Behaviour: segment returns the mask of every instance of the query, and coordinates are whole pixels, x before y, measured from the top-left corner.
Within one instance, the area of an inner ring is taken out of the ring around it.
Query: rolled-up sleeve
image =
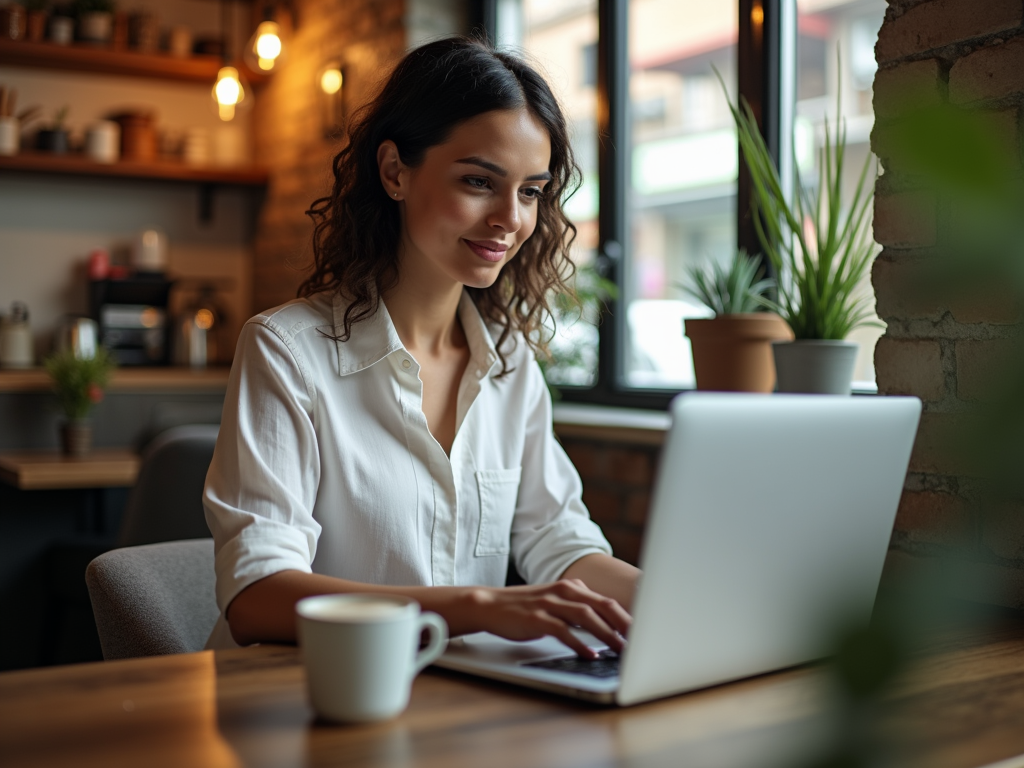
[[[251,319],[242,329],[227,390],[220,432],[204,490],[204,509],[215,543],[216,590],[218,605],[223,613],[237,594],[256,581],[284,569],[310,572],[321,527],[312,516],[321,472],[315,425],[316,395],[300,358],[267,317]]]
[[[550,395],[539,367],[534,360],[524,363],[529,367],[529,391],[522,477],[511,534],[512,553],[518,571],[528,583],[543,583],[557,580],[570,565],[585,555],[597,553],[611,554],[611,547],[598,526],[591,519],[581,498],[582,484],[575,467],[555,438],[552,428],[552,413]]]

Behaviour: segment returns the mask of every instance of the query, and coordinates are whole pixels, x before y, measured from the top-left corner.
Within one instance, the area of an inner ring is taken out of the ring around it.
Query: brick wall
[[[904,168],[893,130],[916,109],[949,104],[984,117],[1009,168],[1021,168],[1021,107],[1024,103],[1024,4],[1019,0],[890,0],[876,47],[878,66],[874,89],[876,123],[871,146],[880,159],[883,172],[877,180],[874,235],[883,249],[872,270],[878,313],[888,326],[875,351],[876,378],[882,394],[915,394],[924,401],[924,413],[892,541],[889,564],[918,566],[953,547],[989,585],[980,596],[1001,604],[1024,608],[1024,509],[1015,504],[979,504],[978,468],[970,466],[969,457],[953,450],[964,422],[971,419],[973,405],[987,388],[992,368],[1021,314],[1010,293],[992,289],[943,299],[914,290],[935,266],[938,252],[949,237],[948,210],[936,192]]]
[[[647,515],[663,434],[655,432],[645,439],[631,439],[627,436],[618,437],[609,433],[614,431],[555,425],[560,442],[580,474],[584,486],[583,499],[594,521],[600,525],[616,556],[634,564],[638,562],[641,542]]]

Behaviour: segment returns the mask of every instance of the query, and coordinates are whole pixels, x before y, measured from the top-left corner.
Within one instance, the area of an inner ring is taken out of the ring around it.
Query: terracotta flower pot
[[[88,419],[74,419],[61,424],[61,440],[63,453],[70,456],[82,456],[88,454],[92,447],[92,425]]]
[[[709,319],[685,319],[684,331],[691,343],[697,386],[697,390],[770,392],[775,388],[776,376],[771,343],[777,340],[792,340],[793,332],[782,318],[773,313],[760,312],[720,316]]]

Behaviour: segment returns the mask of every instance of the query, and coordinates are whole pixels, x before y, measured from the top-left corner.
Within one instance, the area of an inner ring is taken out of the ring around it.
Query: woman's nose
[[[491,227],[510,233],[517,232],[521,225],[521,220],[518,200],[516,194],[508,198],[502,197],[496,200],[495,206],[488,217],[488,223]]]

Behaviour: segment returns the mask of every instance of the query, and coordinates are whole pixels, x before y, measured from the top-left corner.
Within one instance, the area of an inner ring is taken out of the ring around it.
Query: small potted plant
[[[57,154],[64,154],[68,152],[69,144],[68,133],[65,122],[69,108],[65,106],[56,111],[54,118],[49,127],[39,129],[36,134],[36,149]]]
[[[758,260],[739,249],[727,269],[717,262],[712,262],[709,268],[695,265],[688,270],[691,285],[680,286],[715,313],[714,318],[684,319],[684,333],[690,339],[697,390],[770,392],[775,388],[776,376],[771,347],[772,341],[793,339],[793,333],[783,319],[776,314],[765,310],[765,295],[776,283],[764,276],[764,271]]]
[[[539,356],[538,361],[545,376],[552,399],[561,399],[560,386],[589,386],[594,382],[597,366],[598,328],[602,307],[607,300],[618,298],[617,285],[605,278],[589,263],[576,268],[568,292],[557,292],[552,299],[552,313],[545,325],[545,334],[548,342],[547,356]]]
[[[790,201],[783,192],[778,169],[766,145],[749,104],[730,105],[745,162],[751,174],[751,211],[760,244],[780,278],[777,303],[772,306],[793,329],[795,340],[773,344],[779,391],[849,395],[859,345],[844,340],[853,329],[872,324],[870,298],[858,288],[874,257],[870,215],[874,188],[868,182],[872,156],[868,153],[848,205],[843,203],[841,191],[845,163],[846,131],[839,108],[841,96],[837,95],[838,127],[834,136],[826,118],[825,143],[820,155],[817,191],[813,194],[801,182],[799,172],[794,172],[794,191]]]
[[[116,363],[108,351],[99,346],[92,357],[78,357],[70,347],[57,352],[46,359],[44,364],[65,419],[61,427],[62,446],[64,453],[74,456],[84,455],[91,449],[92,437],[92,425],[88,417],[93,407],[103,399],[104,391]]]

